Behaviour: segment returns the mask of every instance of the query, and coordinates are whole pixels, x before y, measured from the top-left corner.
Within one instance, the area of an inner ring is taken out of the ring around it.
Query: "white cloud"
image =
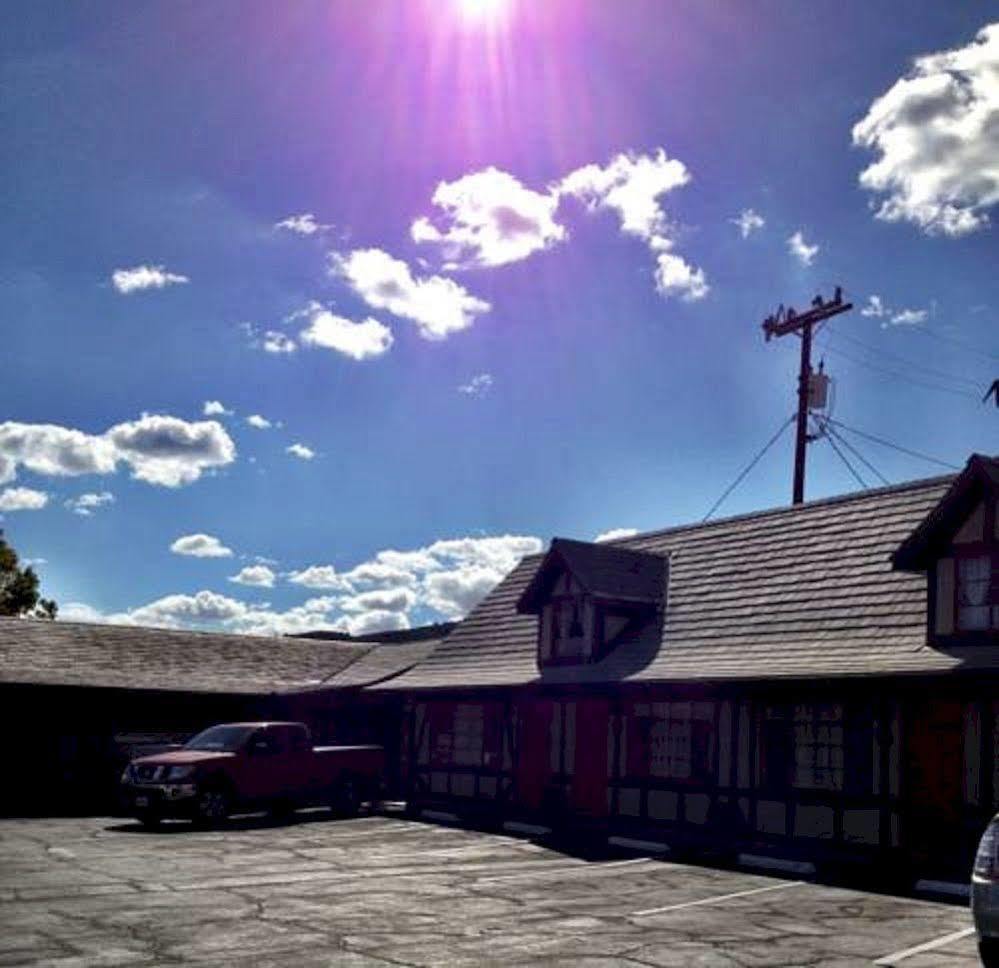
[[[490,390],[494,382],[492,375],[488,373],[481,373],[471,378],[470,382],[458,386],[458,392],[470,396],[483,396]]]
[[[852,130],[853,143],[877,152],[879,157],[860,174],[860,185],[881,197],[875,217],[887,221],[910,221],[928,234],[963,235],[988,225],[988,210],[999,202],[999,50],[999,22],[985,26],[967,46],[917,58],[909,72],[872,103],[865,117]]]
[[[289,354],[295,352],[297,348],[296,341],[281,331],[271,330],[267,330],[259,340],[259,345],[265,352],[276,355],[283,354]]]
[[[418,600],[416,594],[409,588],[403,587],[384,589],[377,589],[360,593],[352,597],[341,599],[338,604],[343,612],[354,615],[366,612],[377,611],[407,612],[416,606]]]
[[[290,573],[287,579],[291,582],[313,590],[338,591],[352,591],[352,585],[330,565],[313,565],[301,570]]]
[[[408,629],[411,625],[405,613],[390,611],[374,610],[355,616],[348,617],[343,624],[345,628],[353,637],[361,638],[368,636],[373,636],[380,632]]]
[[[130,624],[175,627],[182,624],[212,624],[228,622],[244,617],[250,609],[244,603],[207,590],[202,590],[194,595],[182,594],[168,595],[117,617]]]
[[[224,404],[217,400],[209,400],[204,403],[202,412],[204,416],[232,416],[234,411],[225,407]]]
[[[251,414],[246,419],[247,424],[256,429],[270,429],[273,425],[271,421],[259,414]]]
[[[286,217],[274,225],[275,229],[289,231],[299,235],[310,236],[330,228],[330,226],[318,222],[313,213],[309,212]]]
[[[875,294],[869,296],[867,305],[861,308],[860,312],[862,316],[874,318],[880,318],[884,316],[887,310],[880,296]]]
[[[633,536],[638,533],[637,529],[628,527],[622,528],[615,528],[601,533],[596,536],[594,541],[599,543]]]
[[[172,416],[146,414],[138,420],[119,424],[109,429],[104,436],[114,448],[116,454],[130,465],[135,479],[167,487],[176,487],[194,482],[206,471],[227,465],[235,459],[235,445],[222,425],[215,421],[188,422]]]
[[[747,208],[742,211],[738,217],[728,220],[739,228],[742,238],[746,239],[755,232],[761,230],[765,225],[765,219],[752,208]]]
[[[926,321],[929,315],[927,310],[923,309],[905,309],[894,312],[890,319],[891,325],[919,325]]]
[[[191,280],[186,276],[170,272],[161,265],[141,265],[128,269],[117,269],[112,274],[112,284],[118,292],[124,294],[151,289],[161,289],[171,285],[186,284]]]
[[[233,553],[231,549],[227,547],[216,537],[202,533],[180,536],[170,545],[170,549],[174,554],[203,558],[231,557]]]
[[[57,621],[95,623],[100,623],[108,620],[101,612],[87,604],[79,602],[70,602],[66,603],[60,603],[57,617]]]
[[[316,456],[316,452],[307,446],[303,444],[296,442],[286,448],[286,452],[291,455],[302,460],[311,460]]]
[[[386,353],[393,346],[394,339],[390,329],[372,316],[359,323],[335,314],[314,302],[309,309],[309,325],[298,335],[303,345],[331,349],[358,361],[378,357]]]
[[[452,333],[469,328],[479,316],[491,308],[489,303],[474,296],[454,280],[442,276],[414,277],[408,265],[380,249],[371,248],[352,251],[346,255],[333,254],[331,270],[343,276],[358,295],[374,308],[385,309],[397,316],[414,321],[422,338],[441,341]]]
[[[578,198],[592,211],[607,209],[617,214],[623,232],[641,239],[656,256],[657,265],[655,274],[657,289],[664,296],[677,296],[687,301],[696,301],[705,297],[710,289],[703,270],[693,267],[673,251],[675,244],[672,227],[661,204],[661,197],[691,181],[689,173],[680,160],[669,158],[661,147],[653,154],[621,153],[605,166],[590,164],[571,172],[554,189],[557,193]]]
[[[100,492],[87,492],[66,501],[64,506],[78,515],[90,517],[96,509],[114,503],[115,499],[112,493],[107,491]]]
[[[889,307],[879,295],[870,295],[867,304],[860,310],[861,315],[869,318],[882,319],[881,327],[886,328],[893,325],[918,325],[923,323],[929,318],[929,311],[925,309],[898,309]]]
[[[807,243],[801,230],[796,230],[787,240],[788,249],[799,261],[803,266],[810,266],[820,250],[819,244],[811,244]]]
[[[27,510],[38,510],[44,508],[48,502],[48,496],[45,492],[23,487],[5,488],[0,494],[0,512],[9,512]]]
[[[244,566],[237,574],[228,578],[232,582],[250,586],[271,588],[275,584],[276,574],[272,569],[263,564]]]
[[[442,211],[441,228],[425,216],[416,220],[411,227],[412,238],[419,243],[434,243],[440,245],[448,268],[476,266],[497,266],[521,260],[566,238],[566,230],[553,219],[560,199],[554,192],[539,193],[527,188],[512,174],[490,167],[467,175],[452,182],[439,182],[431,201]]]
[[[119,462],[128,463],[134,478],[162,486],[175,487],[195,481],[207,470],[227,465],[235,459],[235,446],[223,427],[216,421],[189,422],[172,416],[146,414],[138,420],[115,425],[99,436],[51,424],[0,423],[0,484],[12,480],[18,464],[35,473],[52,476],[72,476],[114,473]]]

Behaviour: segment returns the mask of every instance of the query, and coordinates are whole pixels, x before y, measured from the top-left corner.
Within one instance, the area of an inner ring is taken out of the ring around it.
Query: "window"
[[[690,781],[708,781],[712,774],[713,750],[713,707],[711,703],[674,702],[636,703],[635,714],[640,724],[640,740],[631,756],[637,756],[630,765],[630,772],[647,773],[653,777]]]
[[[842,706],[838,704],[802,704],[795,706],[793,725],[794,749],[793,784],[796,788],[809,789],[842,790],[844,782],[844,731]]]
[[[992,583],[992,560],[988,554],[981,555],[958,558],[956,596],[957,628],[962,631],[979,631],[999,627],[999,602],[995,602],[996,594],[989,594]]]
[[[483,754],[484,720],[484,711],[482,706],[477,704],[458,704],[454,711],[453,760],[456,765],[481,765]]]

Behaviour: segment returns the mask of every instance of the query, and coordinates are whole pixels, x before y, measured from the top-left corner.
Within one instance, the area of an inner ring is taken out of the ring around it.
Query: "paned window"
[[[793,730],[794,751],[793,772],[793,785],[798,788],[809,789],[842,790],[844,782],[844,736],[843,707],[838,704],[799,704],[794,707]]]
[[[990,602],[990,592],[992,564],[989,554],[958,558],[957,579],[957,628],[962,631],[979,631],[991,628],[999,628],[999,603]]]

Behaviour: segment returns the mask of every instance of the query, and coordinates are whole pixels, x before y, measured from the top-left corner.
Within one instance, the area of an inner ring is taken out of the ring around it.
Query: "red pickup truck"
[[[189,818],[204,825],[218,825],[235,810],[265,808],[277,814],[288,814],[299,806],[328,805],[343,815],[355,814],[363,801],[378,799],[384,772],[384,750],[378,746],[335,746],[313,747],[308,729],[302,722],[252,722],[215,725],[196,735],[180,748],[134,759],[121,777],[124,792],[132,813],[143,825],[154,826],[167,817]]]

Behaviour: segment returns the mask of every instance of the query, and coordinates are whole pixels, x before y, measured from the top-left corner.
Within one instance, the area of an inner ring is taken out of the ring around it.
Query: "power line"
[[[977,395],[969,391],[913,378],[907,374],[878,365],[854,356],[838,348],[826,344],[823,349],[836,355],[841,356],[859,365],[913,385],[968,398],[978,400]]]
[[[851,464],[845,456],[840,450],[831,434],[825,436],[831,447],[861,486],[865,490],[868,486],[861,476]]]
[[[850,432],[865,439],[900,452],[955,471],[960,470],[960,467],[926,454],[906,448],[884,439],[848,426],[839,421],[829,418],[828,422],[836,427]]]
[[[827,327],[829,334],[837,338],[846,340],[870,352],[893,360],[903,364],[912,369],[918,370],[935,377],[972,387],[976,390],[981,386],[980,382],[955,374],[916,363],[898,354],[875,347],[838,330]]]
[[[708,520],[775,443],[783,433],[796,419],[796,415],[792,415],[785,421],[765,445],[727,488],[703,518],[702,523]]]
[[[938,340],[961,348],[970,353],[981,356],[992,361],[999,360],[999,353],[995,353],[976,347],[969,343],[940,333],[934,330],[924,327],[913,327],[913,331]]]
[[[885,485],[890,485],[891,482],[847,440],[832,426],[827,426],[828,433],[853,454],[859,460]]]

